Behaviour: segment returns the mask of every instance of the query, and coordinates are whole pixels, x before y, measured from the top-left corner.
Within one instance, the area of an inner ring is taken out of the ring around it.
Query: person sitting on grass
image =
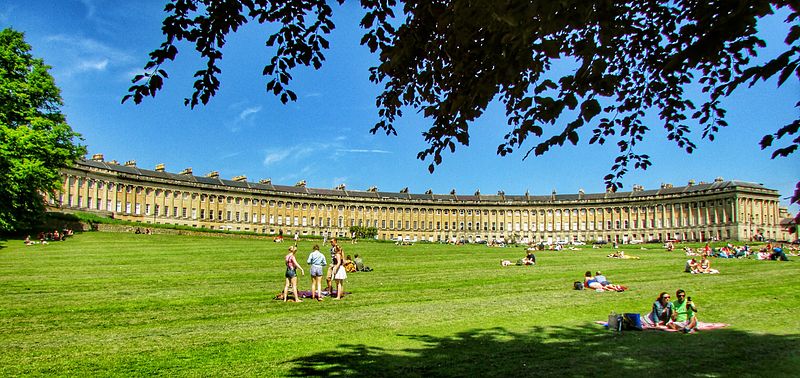
[[[719,272],[718,270],[711,268],[711,264],[710,260],[708,260],[707,256],[703,255],[700,262],[698,271],[701,273],[708,274],[718,274]]]
[[[653,304],[651,312],[646,315],[646,319],[652,324],[656,326],[666,326],[672,319],[673,305],[670,301],[670,295],[665,292],[661,292],[656,300]]]
[[[523,265],[535,265],[536,263],[536,258],[533,252],[534,251],[528,250],[525,258],[523,258]]]
[[[699,264],[694,257],[693,259],[687,260],[685,267],[685,272],[688,273],[695,274],[699,273]]]
[[[784,251],[783,246],[783,245],[778,246],[780,247],[774,247],[770,256],[770,260],[781,261],[788,261],[788,258]]]
[[[356,266],[351,256],[349,255],[348,254],[344,262],[345,271],[349,273],[354,272],[356,272]]]
[[[356,254],[353,260],[354,263],[356,267],[356,270],[360,272],[365,270],[365,265],[364,267],[363,259],[357,254]]]
[[[686,292],[679,288],[676,292],[677,300],[672,303],[673,311],[671,317],[672,322],[668,323],[668,327],[677,330],[687,333],[694,333],[697,329],[697,322],[696,315],[697,309],[691,299],[686,297]]]

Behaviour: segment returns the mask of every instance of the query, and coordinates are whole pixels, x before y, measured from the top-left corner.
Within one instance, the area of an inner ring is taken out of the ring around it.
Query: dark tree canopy
[[[431,121],[431,128],[421,133],[430,146],[417,155],[422,160],[431,159],[430,172],[442,161],[444,151],[455,152],[457,143],[469,145],[469,127],[494,99],[504,103],[509,130],[496,152],[502,156],[519,149],[537,156],[566,143],[578,144],[580,129],[591,130],[590,144],[616,143],[619,154],[605,179],[611,190],[621,187],[620,178],[631,168],[647,169],[650,157],[635,148],[652,126],[643,121],[645,114],[656,112],[671,141],[689,154],[697,147],[689,132],[697,130],[710,141],[727,122],[720,101],[742,85],[749,86],[776,76],[779,84],[800,78],[800,2],[708,0],[649,1],[571,0],[564,1],[482,0],[362,0],[364,35],[361,42],[379,56],[380,65],[370,68],[372,82],[384,87],[376,102],[379,119],[371,131],[396,134],[394,123],[404,108],[419,110]],[[320,68],[328,43],[325,38],[333,29],[331,0],[173,0],[164,8],[168,14],[163,23],[164,43],[151,53],[143,75],[137,76],[124,101],[139,103],[147,96],[155,96],[167,75],[162,66],[177,57],[179,41],[188,40],[208,65],[195,73],[194,93],[184,101],[189,107],[207,103],[219,88],[218,65],[226,36],[248,21],[278,25],[278,31],[266,37],[267,45],[277,49],[262,71],[267,78],[266,88],[285,103],[298,97],[289,89],[292,70],[299,65]],[[788,10],[789,31],[785,37],[785,49],[762,64],[752,63],[765,43],[757,34],[757,22],[780,9]],[[762,149],[773,148],[772,157],[791,155],[800,145],[800,119],[766,135],[760,142]],[[705,97],[699,102],[688,97],[686,87],[700,84]],[[560,76],[551,69],[558,64],[575,68]]]
[[[0,231],[11,231],[29,229],[36,226],[44,210],[43,193],[52,193],[61,187],[59,169],[71,166],[73,162],[85,153],[84,148],[73,141],[80,137],[67,124],[59,108],[62,104],[59,90],[48,71],[50,67],[30,54],[31,47],[24,40],[24,34],[10,29],[0,30],[0,183]]]

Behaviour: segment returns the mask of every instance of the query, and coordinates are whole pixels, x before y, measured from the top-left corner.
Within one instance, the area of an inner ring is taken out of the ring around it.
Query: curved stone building
[[[349,235],[350,225],[378,228],[378,238],[435,241],[462,240],[468,242],[491,240],[556,243],[606,241],[624,243],[660,240],[749,240],[760,237],[783,240],[789,237],[780,227],[780,219],[788,217],[786,209],[779,207],[779,192],[753,183],[717,179],[713,182],[675,186],[664,184],[661,188],[649,190],[636,186],[628,192],[529,195],[489,194],[414,194],[405,189],[398,192],[385,192],[373,187],[366,191],[350,190],[343,186],[333,189],[310,188],[302,181],[293,186],[277,185],[267,180],[251,182],[241,175],[230,180],[220,178],[218,172],[196,177],[190,168],[177,173],[166,172],[162,164],[151,170],[138,168],[133,160],[121,165],[106,161],[98,154],[91,160],[78,161],[72,168],[63,170],[63,191],[47,201],[54,207],[109,213],[115,218],[140,222],[183,225],[200,228],[255,232],[269,234],[298,232],[302,235]]]

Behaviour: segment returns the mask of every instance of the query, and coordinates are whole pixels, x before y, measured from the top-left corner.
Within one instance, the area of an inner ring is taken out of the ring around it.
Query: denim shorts
[[[294,278],[297,276],[296,271],[297,270],[293,269],[287,268],[286,270],[285,277],[288,278]]]
[[[323,275],[323,271],[322,266],[318,265],[312,265],[310,269],[310,275],[313,277],[320,277]]]

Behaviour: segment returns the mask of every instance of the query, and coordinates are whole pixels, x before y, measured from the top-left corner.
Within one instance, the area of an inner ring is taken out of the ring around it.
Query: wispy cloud
[[[227,159],[235,157],[241,155],[241,152],[231,152],[233,153],[228,153],[223,155],[218,158],[222,159]]]
[[[225,123],[229,130],[234,133],[240,131],[243,127],[251,125],[256,121],[256,114],[260,112],[263,108],[261,105],[249,105],[249,100],[244,100],[230,105],[229,104],[228,108],[232,114],[228,117],[230,117]]]
[[[268,150],[262,163],[266,166],[272,165],[288,159],[296,160],[300,160],[308,156],[318,149],[304,146],[294,146],[289,148]]]
[[[8,4],[4,6],[0,6],[0,22],[4,23],[8,23],[9,22],[11,18],[10,16],[12,12],[15,8],[13,5]]]
[[[337,149],[336,151],[340,153],[370,153],[385,154],[389,154],[392,152],[388,151],[375,149]]]
[[[244,121],[248,119],[248,117],[249,117],[261,111],[262,110],[262,106],[257,106],[255,107],[251,107],[247,108],[240,112],[238,118],[240,121]]]
[[[109,60],[107,59],[100,60],[87,60],[79,62],[75,67],[75,72],[98,71],[104,71],[108,68]]]
[[[47,37],[45,41],[49,43],[57,44],[62,52],[64,52],[64,59],[68,60],[63,66],[62,73],[67,76],[71,76],[82,73],[96,71],[106,71],[114,67],[120,67],[134,61],[133,57],[125,51],[108,45],[94,39],[60,34]]]
[[[303,97],[308,98],[321,97],[323,96],[322,93],[318,92],[312,92],[307,94]]]
[[[93,19],[95,15],[96,10],[96,6],[92,0],[81,0],[80,2],[85,6],[87,11],[86,18],[89,19]]]

